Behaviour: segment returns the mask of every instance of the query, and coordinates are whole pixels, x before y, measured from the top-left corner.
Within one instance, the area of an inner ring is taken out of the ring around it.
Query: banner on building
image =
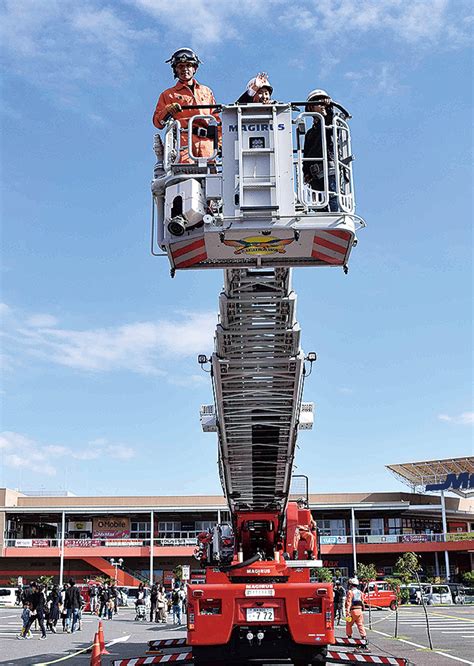
[[[143,541],[134,539],[122,539],[118,540],[105,540],[105,546],[109,547],[126,546],[126,547],[133,546],[143,546]]]
[[[32,547],[32,539],[16,539],[15,542],[15,546],[18,547]]]
[[[65,539],[65,547],[77,547],[84,548],[101,546],[101,541],[98,539]]]
[[[188,565],[182,565],[182,580],[185,581],[189,581],[190,579],[190,566]]]
[[[130,538],[130,520],[128,516],[99,516],[93,518],[93,538],[111,539]]]
[[[50,540],[48,539],[33,539],[32,542],[32,546],[35,547],[49,547],[50,545]]]
[[[430,535],[424,534],[409,534],[405,535],[401,535],[401,541],[404,542],[414,543],[427,542],[431,540]]]
[[[92,521],[91,520],[87,521],[68,521],[68,531],[70,532],[74,531],[75,532],[92,532]]]
[[[369,535],[365,538],[367,539],[367,543],[376,543],[374,544],[383,543],[397,543],[398,538],[397,535]]]
[[[474,532],[467,532],[463,533],[450,533],[446,534],[446,540],[449,541],[455,541],[474,540]]]
[[[321,545],[347,544],[347,536],[322,536],[321,535],[320,540]]]

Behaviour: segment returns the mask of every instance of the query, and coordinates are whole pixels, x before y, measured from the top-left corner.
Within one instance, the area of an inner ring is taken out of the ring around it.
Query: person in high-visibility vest
[[[178,80],[174,86],[165,90],[160,94],[153,117],[153,124],[159,129],[163,129],[167,120],[172,117],[179,121],[181,125],[181,140],[180,163],[194,163],[188,153],[188,121],[192,116],[201,115],[213,115],[218,124],[221,118],[214,107],[216,103],[213,92],[210,88],[199,83],[194,77],[197,69],[201,62],[195,52],[189,48],[181,48],[174,52],[168,61],[171,65],[174,75]],[[210,157],[214,151],[214,132],[218,133],[220,145],[221,127],[210,126],[208,118],[201,121],[197,120],[193,123],[192,150],[195,157]],[[195,109],[182,109],[185,106],[205,105],[209,103],[209,108]]]
[[[359,580],[355,577],[348,580],[348,590],[345,602],[346,626],[346,636],[350,638],[352,635],[353,625],[356,624],[361,638],[367,645],[367,637],[364,625],[364,620],[363,616],[364,604],[362,592],[359,588]]]

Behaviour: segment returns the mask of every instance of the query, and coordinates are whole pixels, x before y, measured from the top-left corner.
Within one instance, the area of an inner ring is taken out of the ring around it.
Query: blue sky
[[[296,472],[309,474],[312,492],[374,491],[404,489],[384,468],[384,464],[472,454],[472,52],[472,3],[462,0],[325,0],[288,3],[277,0],[214,4],[200,0],[126,0],[110,2],[95,0],[4,0],[0,3],[3,28],[2,155],[2,316],[3,394],[0,485],[26,489],[69,489],[79,494],[194,494],[219,492],[215,435],[200,433],[199,404],[211,402],[211,386],[195,361],[197,352],[211,353],[221,272],[185,272],[170,280],[167,261],[149,255],[150,180],[153,164],[151,116],[159,93],[174,82],[166,58],[179,46],[195,47],[203,61],[197,79],[212,87],[219,102],[234,101],[257,71],[268,71],[277,100],[302,99],[312,88],[323,87],[351,110],[358,212],[369,222],[352,256],[349,276],[336,269],[299,269],[293,274],[305,351],[317,350],[319,359],[304,396],[317,404],[315,428],[300,436]]]

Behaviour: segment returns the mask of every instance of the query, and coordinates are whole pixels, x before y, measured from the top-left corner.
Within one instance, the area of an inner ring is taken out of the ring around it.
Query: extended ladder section
[[[230,269],[225,271],[225,285],[220,297],[220,322],[217,327],[212,365],[216,415],[216,426],[219,442],[219,466],[222,485],[232,513],[238,510],[271,510],[282,512],[288,499],[298,424],[300,415],[304,372],[304,355],[300,347],[300,329],[295,318],[296,296],[291,287],[291,268],[262,269]]]

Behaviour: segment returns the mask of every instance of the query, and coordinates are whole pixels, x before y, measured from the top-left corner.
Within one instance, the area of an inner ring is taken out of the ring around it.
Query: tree
[[[407,585],[415,579],[416,579],[416,572],[418,572],[420,568],[419,560],[419,556],[412,552],[406,552],[396,560],[394,573],[401,580],[403,584]]]
[[[333,578],[333,574],[332,574],[331,570],[325,567],[314,568],[315,575],[317,578],[319,583],[320,582],[332,582]]]
[[[356,574],[359,580],[363,582],[367,582],[371,580],[375,580],[377,577],[377,570],[375,564],[371,563],[366,565],[367,564],[358,563]]]
[[[177,565],[173,571],[174,576],[175,580],[180,581],[182,580],[183,574],[182,566],[181,565]]]
[[[462,577],[464,584],[470,587],[474,587],[474,571],[472,571],[464,573]]]
[[[42,575],[37,578],[37,583],[41,585],[44,585],[46,589],[49,589],[53,584],[54,580],[54,576],[50,575]]]

